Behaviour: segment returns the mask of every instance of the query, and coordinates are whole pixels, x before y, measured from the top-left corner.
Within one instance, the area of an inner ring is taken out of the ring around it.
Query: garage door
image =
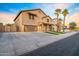
[[[26,25],[25,27],[24,25],[24,31],[27,32],[36,32],[37,30],[37,26],[30,25]]]

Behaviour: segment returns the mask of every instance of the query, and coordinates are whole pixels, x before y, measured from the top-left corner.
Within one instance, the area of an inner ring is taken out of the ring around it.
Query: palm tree
[[[62,11],[63,17],[64,15],[63,26],[63,33],[64,31],[65,23],[66,17],[69,13],[67,9],[65,9]]]
[[[58,24],[59,16],[61,13],[61,9],[57,9],[55,10],[55,14],[57,17],[57,33],[58,31]]]

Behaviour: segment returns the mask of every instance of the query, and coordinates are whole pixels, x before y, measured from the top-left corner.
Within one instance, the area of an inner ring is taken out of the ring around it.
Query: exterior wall
[[[34,21],[33,19],[29,19],[29,14],[28,16],[27,12],[23,12],[22,15],[23,16],[22,19],[22,24],[25,25],[37,25],[37,21],[38,23],[37,18],[39,21],[38,17],[35,17]]]
[[[57,31],[57,27],[55,23],[53,26],[53,31]]]
[[[2,32],[5,32],[5,26],[2,27]]]
[[[43,23],[47,25],[46,26],[44,25],[43,24],[43,28],[44,26],[43,31],[45,30],[46,31],[53,31],[53,24],[54,24],[52,19],[48,16],[44,18],[43,19]],[[51,29],[50,27],[51,25]]]
[[[42,17],[45,17],[47,15],[43,14],[44,13],[39,10],[32,10],[34,11],[30,11],[22,12],[22,17],[23,15],[22,20],[22,24],[25,25],[38,25],[41,21],[42,23]],[[37,15],[33,21],[33,19],[29,19],[29,17],[28,13],[36,14]]]
[[[43,29],[42,24],[38,26],[37,27],[38,31],[36,32],[43,32],[42,27]]]
[[[3,32],[3,25],[4,24],[0,23],[0,32]]]
[[[10,28],[11,32],[16,32],[16,25],[14,24],[12,24]]]
[[[11,30],[10,31],[10,26],[6,25],[5,26],[5,32],[10,32]]]
[[[16,25],[15,24],[11,24],[7,25],[0,24],[0,32],[17,32]]]
[[[0,32],[16,32],[16,26],[14,24],[4,25],[0,24]]]
[[[23,32],[24,30],[24,26],[22,24],[22,14],[20,14],[17,19],[16,19],[14,24],[15,24],[17,28],[15,29],[19,32]]]
[[[55,18],[53,21],[53,31],[57,31],[57,26],[56,23],[57,25],[57,20]]]
[[[50,25],[47,24],[43,24],[42,30],[43,32],[48,32],[52,30],[52,27],[51,27],[51,29],[50,29]],[[52,26],[52,25],[51,26]]]
[[[41,22],[48,24],[53,24],[53,20],[49,17],[48,16],[42,19],[44,20]],[[49,20],[49,21],[48,22],[48,20]]]
[[[58,26],[57,23],[57,19],[53,19],[53,25],[54,31],[57,31],[57,26],[58,28],[59,33],[61,30],[62,32],[62,21],[58,21]]]

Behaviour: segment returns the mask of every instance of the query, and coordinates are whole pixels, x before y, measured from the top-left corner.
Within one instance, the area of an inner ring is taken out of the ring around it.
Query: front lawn
[[[63,32],[59,32],[54,31],[50,32],[47,32],[47,33],[56,35],[63,34],[65,33]]]
[[[71,30],[78,31],[79,31],[79,28],[75,28]]]

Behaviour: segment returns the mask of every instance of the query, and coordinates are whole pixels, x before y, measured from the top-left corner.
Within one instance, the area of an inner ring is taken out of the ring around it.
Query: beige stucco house
[[[45,32],[52,31],[53,25],[53,20],[40,9],[33,9],[31,10],[23,10],[19,12],[19,13],[14,20],[17,30],[17,31],[22,32]]]

